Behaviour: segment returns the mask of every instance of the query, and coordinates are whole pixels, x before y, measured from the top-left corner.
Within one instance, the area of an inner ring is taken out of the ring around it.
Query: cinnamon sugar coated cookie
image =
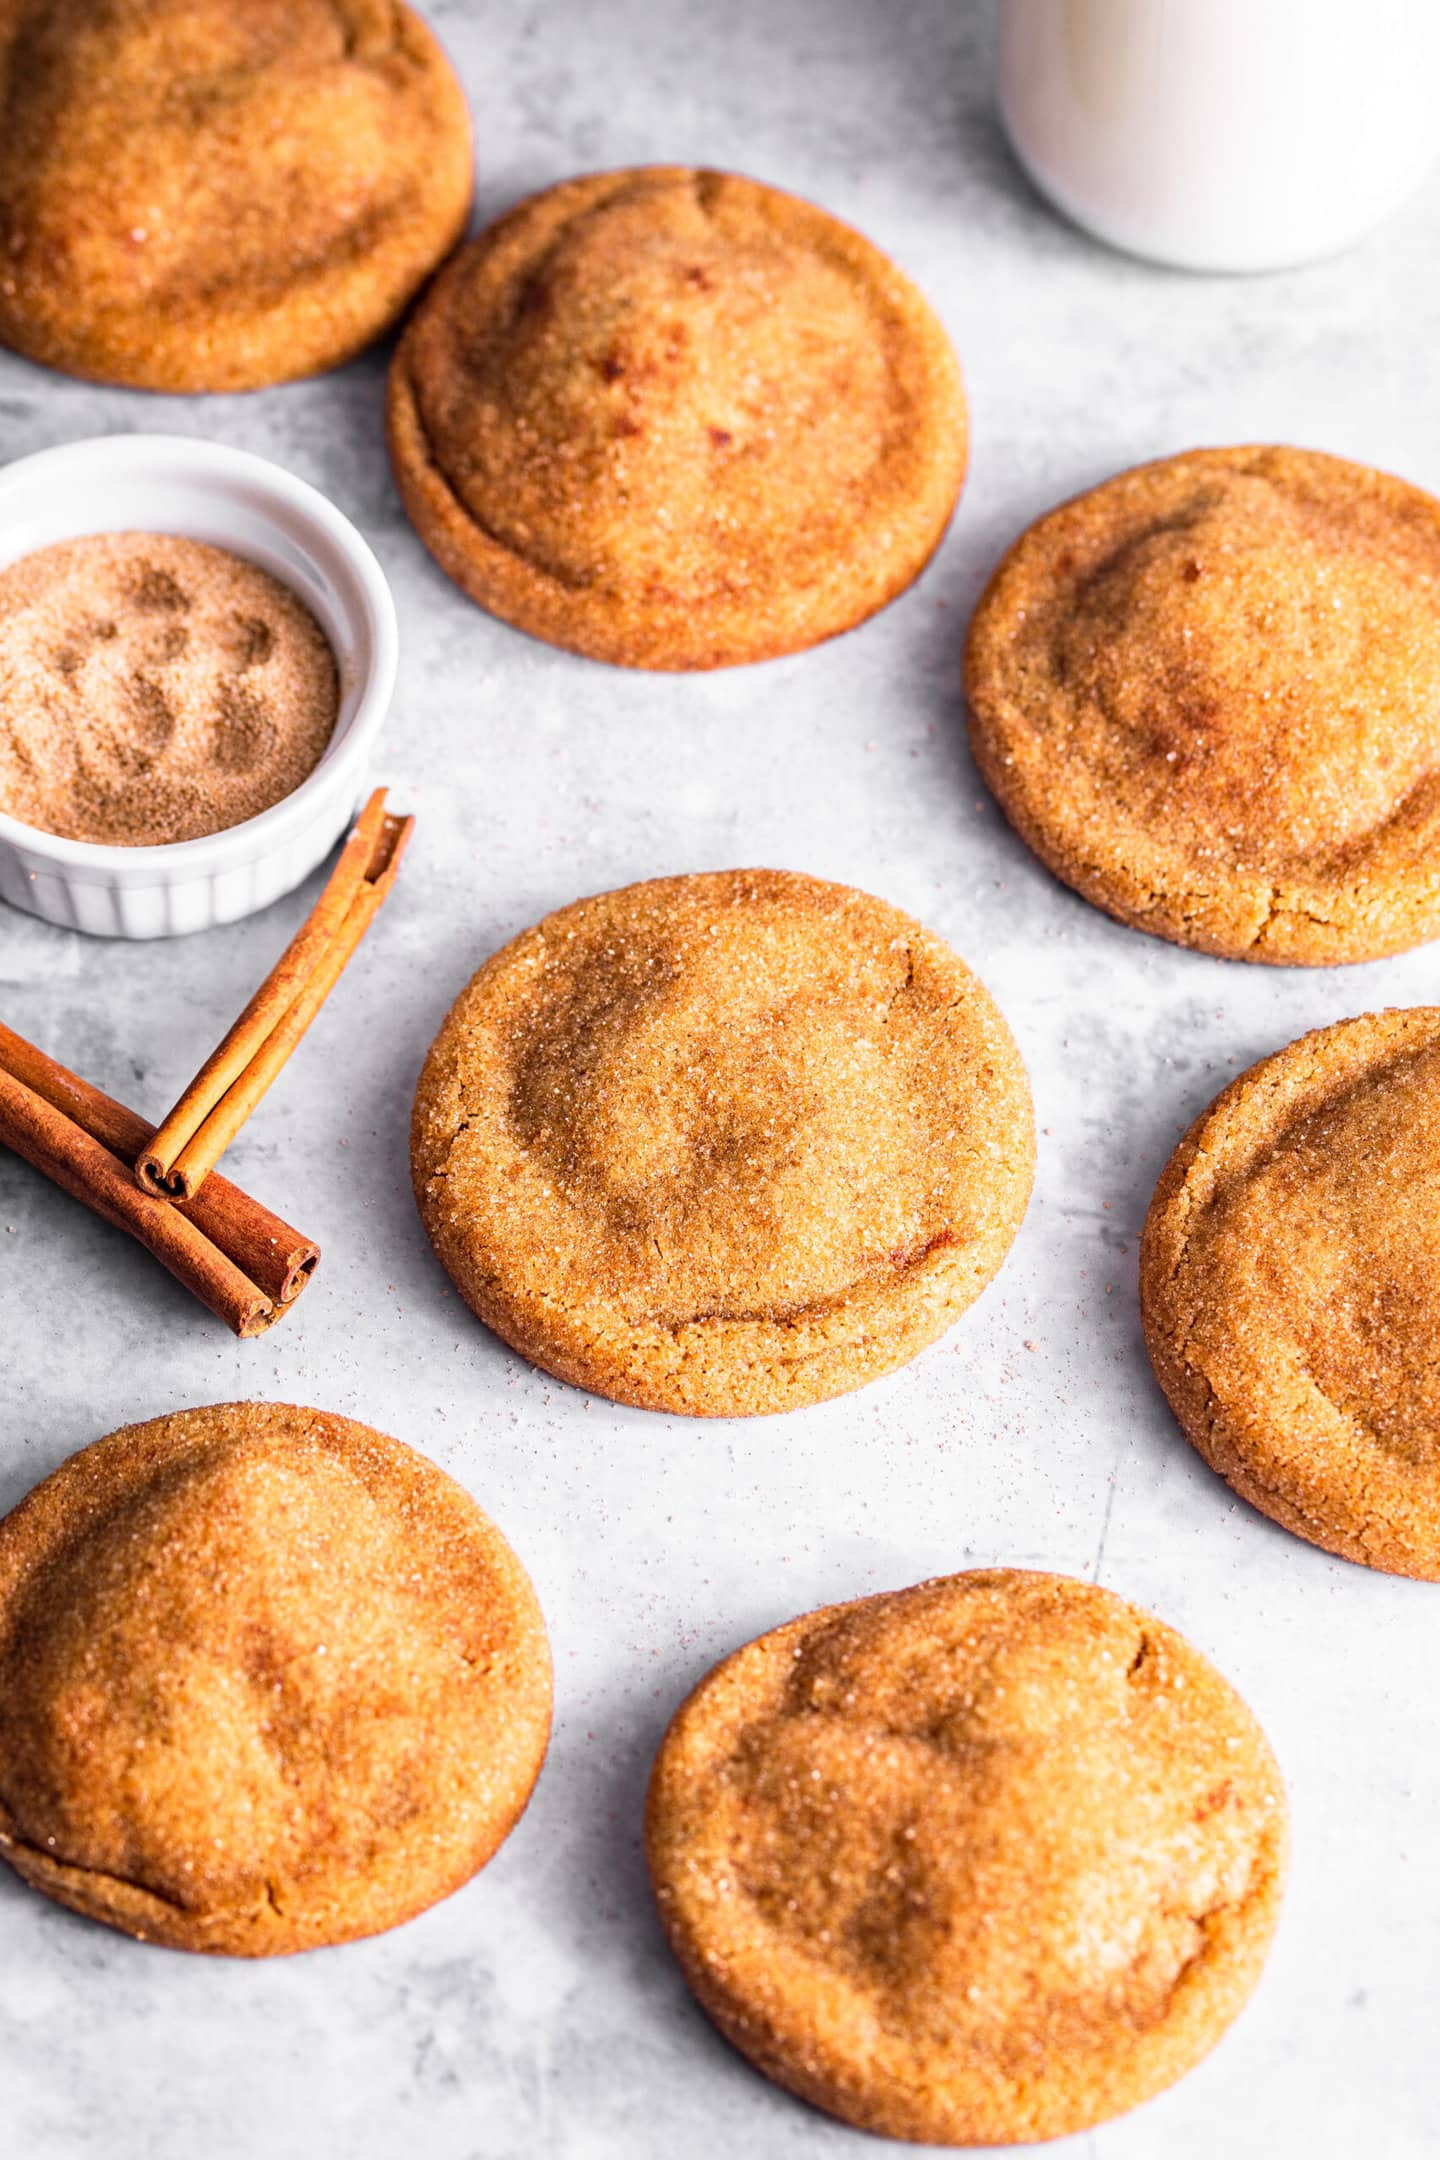
[[[717,2028],[767,2076],[848,2123],[891,2137],[944,2145],[1025,2143],[1075,2132],[1127,2110],[1181,2077],[1216,2043],[1256,1985],[1279,1910],[1288,1841],[1282,1778],[1257,1723],[1228,1683],[1174,1631],[1105,1590],[1059,1576],[998,1569],[962,1574],[809,1614],[750,1642],[703,1679],[671,1724],[654,1766],[646,1818],[647,1857],[664,1927],[686,1979]]]
[[[1001,1266],[1031,1190],[1034,1141],[1029,1086],[1007,1027],[984,988],[945,943],[900,911],[854,889],[763,869],[661,879],[581,901],[551,916],[492,957],[457,1000],[429,1054],[416,1098],[411,1154],[419,1208],[440,1258],[479,1317],[526,1357],[559,1377],[629,1404],[699,1416],[783,1411],[855,1388],[910,1359],[962,1313]]]
[[[522,1813],[544,1756],[550,1717],[550,1660],[543,1622],[527,1577],[503,1537],[459,1487],[415,1451],[360,1424],[316,1411],[250,1402],[186,1411],[120,1430],[71,1457],[0,1523],[0,1857],[58,1902],[143,1939],[190,1950],[259,1957],[338,1943],[396,1926],[460,1887],[490,1858]]]
[[[1263,447],[1201,450],[1131,470],[1052,512],[1024,533],[994,573],[971,625],[965,666],[976,761],[1013,825],[1055,874],[1121,921],[1211,953],[1273,963],[1329,964],[1388,955],[1440,934],[1440,502],[1400,479],[1316,452]]]
[[[966,463],[966,410],[958,368],[944,330],[916,288],[869,241],[810,203],[745,178],[683,168],[649,167],[572,179],[523,203],[471,242],[437,281],[408,329],[392,368],[388,425],[397,483],[419,533],[449,576],[490,612],[545,640],[606,661],[654,669],[700,669],[756,660],[816,644],[871,615],[913,582],[940,541],[960,490]]]
[[[1303,1538],[1344,1557],[1394,1573],[1440,1580],[1440,1016],[1440,1006],[1369,1014],[1307,1035],[1238,1077],[1191,1126],[1156,1188],[1141,1244],[1141,1293],[1146,1338],[1157,1375],[1187,1436],[1210,1465],[1252,1504]]]
[[[473,187],[469,110],[444,54],[418,15],[393,0],[34,0],[0,0],[0,341],[31,359],[78,376],[158,391],[243,390],[306,375],[348,360],[384,332],[464,232]]]

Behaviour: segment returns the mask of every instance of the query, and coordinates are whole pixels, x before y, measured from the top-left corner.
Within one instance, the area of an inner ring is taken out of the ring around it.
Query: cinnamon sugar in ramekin
[[[122,846],[157,845],[216,833],[253,817],[293,792],[317,765],[332,735],[340,703],[336,656],[313,614],[288,587],[248,560],[190,538],[123,532],[85,536],[43,548],[0,570],[0,809],[28,826],[73,839]]]

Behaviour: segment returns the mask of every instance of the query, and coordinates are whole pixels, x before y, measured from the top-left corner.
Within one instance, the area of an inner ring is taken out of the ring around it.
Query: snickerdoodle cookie
[[[1060,878],[1123,922],[1214,954],[1277,963],[1329,964],[1389,954],[1440,934],[1440,502],[1397,478],[1311,451],[1266,447],[1201,450],[1130,470],[1045,516],[1017,541],[993,575],[971,625],[965,664],[974,751],[982,773],[1022,837]]]
[[[657,166],[583,177],[546,190],[490,226],[445,269],[408,329],[392,368],[388,425],[397,484],[422,538],[450,577],[489,611],[545,640],[608,662],[655,669],[700,669],[751,661],[814,645],[872,615],[914,581],[943,537],[966,466],[966,409],[959,371],[945,332],[919,292],[874,245],[814,205],[751,180],[714,172]]]
[[[1440,1006],[1367,1014],[1307,1035],[1235,1079],[1191,1126],[1159,1182],[1142,1237],[1141,1286],[1145,1332],[1156,1373],[1189,1440],[1241,1495],[1285,1527],[1331,1552],[1394,1573],[1440,1580],[1440,1022]]]
[[[1032,1178],[1033,1128],[1028,1082],[1007,1027],[985,990],[951,949],[910,917],[861,891],[762,869],[660,879],[575,903],[495,953],[458,998],[427,1058],[415,1104],[411,1155],[419,1208],[440,1258],[479,1317],[524,1355],[555,1375],[621,1401],[657,1410],[728,1416],[784,1410],[856,1388],[911,1358],[963,1312],[998,1269],[1022,1218]]]
[[[28,0],[0,0],[0,344],[70,374],[157,391],[243,390],[310,374],[347,360],[383,333],[464,232],[473,184],[466,100],[438,44],[418,16],[395,0]]]
[[[546,1751],[551,1667],[543,1622],[526,1574],[500,1533],[457,1485],[412,1449],[345,1418],[276,1404],[238,1403],[174,1414],[116,1432],[70,1458],[0,1523],[0,1856],[57,1901],[139,1937],[182,1949],[258,1957],[337,1943],[394,1927],[458,1888],[489,1859],[522,1813]]]
[[[653,1771],[646,1820],[647,1857],[665,1929],[688,1983],[721,2032],[768,2076],[849,2123],[899,2139],[957,2145],[1019,2143],[1061,2136],[1118,2115],[1181,2077],[1214,2045],[1255,1986],[1278,1914],[1288,1841],[1283,1782],[1260,1728],[1228,1683],[1174,1631],[1105,1590],[1060,1576],[998,1569],[962,1574],[809,1614],[748,1643],[705,1677],[671,1723]]]

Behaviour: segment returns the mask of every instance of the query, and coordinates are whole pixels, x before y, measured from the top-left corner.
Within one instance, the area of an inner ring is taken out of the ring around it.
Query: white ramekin
[[[394,690],[398,641],[394,604],[379,564],[356,528],[319,491],[265,460],[209,441],[137,434],[85,440],[28,456],[0,470],[0,569],[39,547],[92,533],[137,530],[179,535],[221,546],[258,564],[296,591],[312,610],[334,647],[340,676],[340,708],[333,737],[317,767],[294,792],[258,816],[214,835],[159,846],[116,847],[52,836],[0,813],[0,897],[51,922],[100,935],[145,938],[193,931],[241,918],[291,891],[326,855],[358,804],[373,744]]]

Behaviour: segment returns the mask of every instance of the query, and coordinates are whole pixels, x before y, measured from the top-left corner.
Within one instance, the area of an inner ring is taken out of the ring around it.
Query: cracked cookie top
[[[84,377],[158,391],[241,391],[335,367],[381,336],[464,232],[473,185],[469,109],[446,58],[420,17],[391,0],[27,0],[0,0],[0,342],[36,361]]]
[[[767,2075],[850,2123],[897,2139],[965,2145],[1052,2139],[1110,2118],[1174,2081],[1214,2044],[1256,1984],[1279,1909],[1287,1839],[1283,1782],[1261,1731],[1237,1694],[1180,1635],[1103,1589],[1058,1576],[999,1569],[962,1574],[813,1613],[759,1637],[702,1680],[671,1725],[654,1766],[646,1818],[647,1857],[665,1929],[688,1981],[719,2029]]]
[[[569,180],[521,204],[473,241],[437,281],[411,323],[391,369],[390,438],[398,482],[415,525],[449,575],[491,612],[548,641],[617,664],[666,669],[712,668],[804,648],[857,624],[910,585],[939,543],[959,493],[966,464],[966,406],[947,334],[920,293],[875,246],[818,207],[747,178],[682,168],[648,167]]]
[[[430,1052],[416,1097],[412,1157],[419,1207],[441,1259],[479,1316],[526,1356],[564,1379],[640,1406],[719,1416],[776,1410],[846,1391],[906,1360],[959,1316],[997,1270],[1023,1215],[1033,1171],[1033,1127],[1028,1085],[1010,1034],[987,992],[948,946],[898,909],[850,888],[774,871],[739,871],[662,879],[575,903],[496,953],[461,994]]]
[[[1157,1186],[1142,1241],[1141,1286],[1146,1338],[1158,1377],[1189,1439],[1244,1497],[1293,1532],[1334,1553],[1389,1572],[1440,1580],[1440,1018],[1435,1006],[1365,1015],[1308,1035],[1239,1076],[1192,1125]]]
[[[0,1523],[0,1856],[57,1901],[139,1937],[190,1950],[259,1957],[340,1942],[396,1926],[460,1886],[493,1854],[524,1808],[546,1749],[551,1669],[544,1625],[529,1582],[507,1542],[459,1486],[410,1448],[350,1420],[278,1404],[237,1403],[173,1414],[116,1432],[70,1458]]]
[[[1263,447],[1197,451],[1129,471],[1043,517],[1016,542],[994,573],[972,621],[965,660],[973,745],[982,772],[1018,831],[1055,873],[1120,920],[1206,952],[1269,962],[1317,964],[1361,960],[1406,948],[1440,933],[1440,502],[1399,479],[1316,452]]]

